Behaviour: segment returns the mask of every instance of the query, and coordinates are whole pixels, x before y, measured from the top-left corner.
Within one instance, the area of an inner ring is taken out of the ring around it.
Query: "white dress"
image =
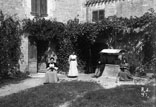
[[[70,55],[69,58],[69,65],[70,63],[69,69],[68,76],[72,77],[72,76],[76,77],[74,76],[78,76],[77,62],[77,56],[75,55]]]

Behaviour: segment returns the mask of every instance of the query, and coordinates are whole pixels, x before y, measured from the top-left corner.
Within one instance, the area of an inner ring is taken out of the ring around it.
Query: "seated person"
[[[105,67],[105,64],[103,63],[100,62],[102,61],[98,61],[97,68],[95,69],[95,73],[93,77],[97,78],[101,76]]]
[[[126,60],[127,59],[123,59],[122,64],[121,62],[120,69],[121,69],[117,76],[117,78],[116,82],[119,81],[128,81],[133,80],[133,78],[130,72],[129,71],[129,66]]]
[[[58,81],[57,72],[58,68],[55,62],[54,63],[54,59],[52,56],[50,59],[50,62],[47,67],[47,72],[45,74],[45,83],[56,83]]]
[[[52,56],[50,59],[50,62],[47,66],[47,70],[53,71],[57,71],[58,69],[57,64],[54,62],[54,58]]]

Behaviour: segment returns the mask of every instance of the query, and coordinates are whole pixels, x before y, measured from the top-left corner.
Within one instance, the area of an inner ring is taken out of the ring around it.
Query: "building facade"
[[[86,0],[0,0],[0,10],[2,10],[4,14],[14,16],[16,16],[21,20],[25,18],[31,18],[31,19],[35,16],[39,16],[44,17],[47,19],[54,19],[60,22],[66,22],[70,19],[78,18],[81,20],[79,21],[85,22],[86,18],[85,17],[86,9],[85,11],[85,6]]]
[[[16,16],[21,20],[25,18],[31,18],[31,19],[35,16],[39,16],[44,17],[47,19],[54,19],[57,21],[65,23],[69,20],[71,19],[78,18],[81,23],[86,22],[86,21],[91,22],[95,20],[100,20],[104,17],[112,16],[115,15],[119,17],[124,17],[137,16],[141,16],[151,8],[155,9],[156,11],[156,0],[0,0],[0,10],[2,10],[4,14],[10,15],[12,16]]]
[[[130,18],[131,16],[135,16],[139,17],[141,16],[151,8],[154,8],[152,9],[156,10],[156,0],[90,0],[86,2],[86,11],[87,9],[86,17],[86,21],[91,22],[92,22],[96,21],[101,20],[105,17],[117,15],[115,16],[119,17],[125,17]]]

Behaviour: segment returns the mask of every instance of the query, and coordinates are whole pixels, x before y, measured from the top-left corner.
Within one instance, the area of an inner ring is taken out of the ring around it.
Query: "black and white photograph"
[[[0,107],[155,107],[156,105],[156,0],[0,0]]]

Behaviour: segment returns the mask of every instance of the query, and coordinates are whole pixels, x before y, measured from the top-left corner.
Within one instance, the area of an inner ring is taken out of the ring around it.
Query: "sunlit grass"
[[[151,100],[154,94],[154,87],[150,86],[121,86],[116,88],[110,89],[102,89],[90,92],[89,92],[82,97],[71,103],[70,107],[154,107],[154,99],[153,101]],[[146,94],[145,93],[143,97],[143,93],[142,89],[144,90]],[[148,89],[150,91],[145,91]]]
[[[52,84],[48,84],[41,86],[26,90],[15,94],[0,98],[0,107],[55,107],[59,105],[65,103],[63,102],[69,101],[73,99],[78,95],[85,92],[92,91],[97,89],[101,89],[101,88],[98,84],[89,82],[78,82],[75,81],[71,82],[64,82],[57,84],[59,83]]]

